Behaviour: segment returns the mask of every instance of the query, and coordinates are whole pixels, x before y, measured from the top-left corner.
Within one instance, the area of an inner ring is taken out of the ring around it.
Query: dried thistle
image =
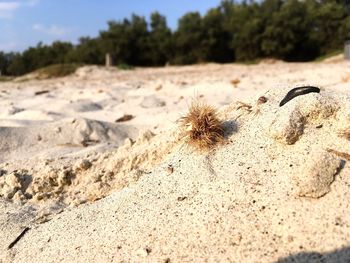
[[[206,104],[197,102],[193,102],[189,109],[188,114],[180,119],[180,122],[184,133],[184,137],[187,139],[187,143],[199,151],[206,151],[210,150],[220,143],[224,142],[224,133],[223,122],[219,119],[217,111],[214,107]]]

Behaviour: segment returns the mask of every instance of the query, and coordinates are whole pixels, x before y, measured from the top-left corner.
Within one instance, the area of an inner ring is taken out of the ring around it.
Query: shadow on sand
[[[224,136],[227,140],[234,132],[235,134],[238,130],[238,126],[235,120],[227,120],[229,121],[224,121],[223,124],[224,132]]]
[[[330,263],[350,263],[350,247],[344,247],[346,248],[338,249],[328,253],[308,252],[302,252],[297,254],[291,255],[285,258],[280,259],[275,263]]]

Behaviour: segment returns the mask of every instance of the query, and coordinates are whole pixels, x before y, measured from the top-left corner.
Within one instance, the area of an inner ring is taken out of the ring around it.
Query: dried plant
[[[240,80],[238,79],[234,79],[230,81],[233,86],[236,87],[237,87],[237,86],[240,82]]]
[[[190,106],[188,114],[180,119],[180,122],[186,139],[188,144],[192,146],[199,151],[207,151],[212,149],[218,144],[222,143],[224,140],[224,133],[223,122],[219,119],[217,111],[215,108],[209,105],[196,101]]]
[[[327,148],[327,151],[336,155],[346,160],[350,161],[350,154],[343,152],[342,152],[332,149]]]
[[[350,128],[346,128],[348,129],[343,129],[343,130],[339,132],[339,136],[344,137],[346,139],[350,140]]]

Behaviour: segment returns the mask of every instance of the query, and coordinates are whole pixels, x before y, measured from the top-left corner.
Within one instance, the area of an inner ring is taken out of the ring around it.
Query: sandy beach
[[[286,63],[275,60],[266,60],[254,65],[232,64],[208,64],[189,66],[122,70],[93,66],[79,68],[73,75],[56,79],[40,80],[20,78],[10,82],[0,82],[0,262],[289,262],[350,262],[350,246],[350,62],[335,57],[322,62],[306,63]],[[199,152],[188,146],[182,135],[178,120],[186,114],[193,100],[203,101],[217,108],[224,125],[225,142],[209,152]],[[292,88],[309,84],[320,88],[320,93],[311,93],[296,97],[281,107],[279,103]]]

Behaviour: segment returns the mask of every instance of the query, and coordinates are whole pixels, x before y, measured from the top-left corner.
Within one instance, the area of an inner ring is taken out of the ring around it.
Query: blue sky
[[[0,0],[0,50],[5,51],[21,51],[30,46],[34,46],[40,41],[46,43],[50,43],[55,40],[70,41],[75,42],[82,36],[97,36],[99,31],[107,28],[106,22],[110,20],[120,20],[126,17],[130,17],[132,13],[144,16],[148,19],[150,13],[156,10],[167,17],[168,25],[174,30],[177,26],[177,22],[180,17],[187,12],[192,11],[199,11],[202,15],[210,8],[218,6],[221,0],[196,0],[192,1],[186,0],[111,0]]]

